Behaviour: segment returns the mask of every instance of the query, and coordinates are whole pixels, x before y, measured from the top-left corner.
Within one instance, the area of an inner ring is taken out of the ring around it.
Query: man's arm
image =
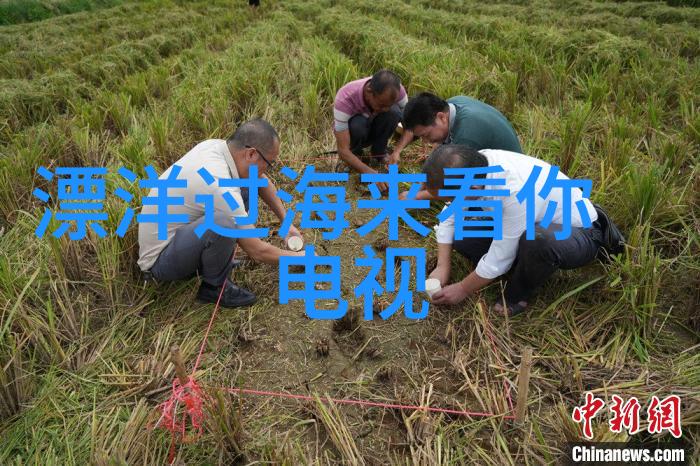
[[[271,179],[267,175],[263,174],[262,177],[268,178],[268,185],[259,189],[259,194],[262,199],[270,208],[278,219],[282,222],[286,214],[286,209],[280,198],[278,196],[276,187]]]
[[[277,190],[272,180],[264,174],[262,176],[268,179],[268,185],[259,189],[259,194],[262,199],[270,208],[280,221],[281,222],[283,221],[286,215],[286,209],[283,203],[277,194]],[[287,237],[292,236],[302,236],[301,232],[292,224],[290,227]]]
[[[438,304],[455,304],[460,302],[468,296],[484,287],[504,273],[510,268],[517,254],[519,239],[517,224],[525,224],[525,218],[519,219],[514,222],[510,219],[504,221],[504,231],[514,228],[516,232],[514,236],[498,240],[493,240],[486,255],[477,264],[476,269],[461,281],[445,288],[433,295],[432,300]]]
[[[451,259],[452,243],[438,243],[438,253],[437,264],[434,270],[430,273],[429,278],[437,278],[440,282],[441,286],[446,286],[449,281],[451,270]]]
[[[360,160],[350,149],[350,133],[348,129],[343,131],[335,131],[335,134],[337,146],[338,156],[355,170],[362,174],[375,174],[378,172],[373,169]],[[384,183],[376,183],[380,191],[386,191],[389,187]]]
[[[438,254],[436,267],[430,274],[429,278],[437,278],[440,282],[441,286],[445,287],[449,281],[451,270],[451,259],[452,245],[454,238],[454,214],[440,221],[436,231],[436,239],[438,246]],[[449,207],[447,205],[443,207],[441,214]]]
[[[435,196],[428,191],[428,190],[423,187],[423,188],[416,193],[416,200],[444,200],[447,198],[438,197],[440,196]]]
[[[401,153],[404,148],[413,141],[413,132],[405,129],[400,139],[394,149],[388,160],[388,164],[395,164],[399,162]]]
[[[403,128],[403,132],[401,137],[394,149],[392,153],[389,157],[388,164],[398,164],[402,150],[413,141],[414,136],[412,131],[405,128]],[[408,102],[408,96],[404,87],[400,86],[400,93],[401,99],[397,103],[402,115]]]
[[[468,295],[475,293],[489,284],[494,281],[494,279],[484,278],[480,276],[474,271],[473,271],[459,283],[462,288],[466,293]]]
[[[422,183],[421,188],[416,194],[415,200],[436,200],[447,201],[451,199],[450,197],[434,195],[426,189],[426,183]],[[410,191],[406,190],[399,193],[399,200],[405,200],[409,199],[408,195]]]
[[[343,131],[335,131],[336,142],[337,146],[338,156],[357,172],[362,173],[375,173],[377,172],[360,160],[350,149],[350,133],[348,129]]]
[[[494,280],[480,277],[475,271],[471,273],[461,281],[443,288],[432,296],[433,303],[438,304],[455,304],[461,302],[468,296],[481,289],[493,281]]]

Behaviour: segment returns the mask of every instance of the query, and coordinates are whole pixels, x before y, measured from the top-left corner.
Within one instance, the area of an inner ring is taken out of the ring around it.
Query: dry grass
[[[401,228],[401,242],[387,242],[384,228],[362,238],[350,230],[336,241],[325,242],[318,231],[305,231],[306,242],[343,259],[342,290],[353,312],[337,323],[308,320],[301,302],[277,305],[277,268],[245,262],[233,278],[261,297],[250,309],[220,312],[196,376],[213,398],[203,437],[178,448],[176,462],[218,464],[259,461],[277,464],[550,464],[559,461],[565,441],[580,438],[570,412],[588,390],[603,398],[681,395],[685,446],[698,445],[700,420],[699,295],[698,149],[700,141],[698,11],[657,4],[540,1],[533,4],[408,0],[289,1],[254,12],[224,0],[186,2],[155,0],[7,27],[0,34],[0,351],[0,464],[162,464],[168,460],[170,435],[150,428],[174,376],[167,349],[177,342],[191,369],[213,307],[193,304],[194,282],[144,286],[135,265],[138,249],[135,227],[125,237],[89,238],[80,242],[36,238],[33,233],[44,206],[31,196],[33,188],[54,189],[35,175],[36,166],[125,166],[142,175],[146,163],[162,171],[202,138],[227,136],[239,122],[256,115],[269,119],[282,133],[282,159],[298,171],[310,163],[327,172],[335,166],[335,156],[315,156],[332,147],[331,102],[339,85],[385,66],[399,71],[411,94],[423,90],[476,96],[502,109],[513,122],[528,153],[569,168],[568,174],[594,180],[594,200],[604,205],[628,235],[628,249],[618,260],[556,275],[540,293],[528,315],[506,320],[490,314],[488,305],[501,297],[501,284],[493,284],[478,297],[454,308],[431,307],[428,319],[418,323],[397,315],[387,320],[361,321],[361,302],[351,295],[366,270],[351,263],[368,243],[382,256],[387,247],[425,247],[429,265],[434,261],[434,241]],[[534,349],[527,423],[516,428],[509,419],[521,352],[527,345]],[[488,418],[334,405],[320,395],[495,413]],[[225,386],[308,394],[314,402],[227,393]],[[415,173],[430,147],[414,144],[407,151],[402,169]],[[373,213],[354,209],[347,215],[353,229],[365,224]],[[110,199],[108,230],[113,231],[124,206]],[[368,195],[353,174],[347,192],[352,200]],[[110,174],[107,185],[122,187],[141,199],[137,188]],[[472,266],[455,255],[454,277],[467,273]],[[432,227],[437,206],[415,216]],[[292,182],[274,173],[277,187],[291,192]],[[595,438],[611,439],[602,417]],[[272,214],[263,208],[260,223],[276,225]],[[384,310],[393,296],[375,299],[375,308]]]

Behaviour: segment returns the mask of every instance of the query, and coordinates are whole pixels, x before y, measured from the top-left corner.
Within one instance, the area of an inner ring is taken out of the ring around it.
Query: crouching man
[[[516,197],[525,186],[533,170],[538,166],[541,170],[533,188],[535,195],[541,192],[549,173],[550,165],[539,159],[503,150],[477,150],[461,145],[440,145],[430,156],[423,167],[427,180],[427,188],[433,196],[439,196],[438,191],[445,188],[445,176],[444,170],[450,168],[465,169],[501,166],[502,170],[484,174],[485,179],[470,180],[471,188],[484,193],[483,197],[476,196],[467,200],[489,199],[502,201],[502,220],[501,240],[490,237],[464,237],[459,240],[454,240],[455,214],[440,223],[437,233],[438,249],[438,264],[429,277],[438,279],[444,287],[431,298],[437,304],[454,304],[460,302],[507,272],[511,272],[505,288],[505,306],[499,302],[493,306],[497,313],[515,315],[526,309],[534,291],[540,286],[558,269],[574,269],[590,263],[604,250],[617,254],[624,239],[602,210],[594,206],[577,187],[566,188],[570,191],[571,235],[565,239],[557,239],[554,233],[562,230],[564,222],[564,188],[553,187],[544,199],[537,196],[532,205],[535,230],[533,239],[528,240],[526,233],[527,218],[526,201],[520,202]],[[462,280],[447,286],[451,273],[450,255],[453,248],[476,265],[475,270]],[[510,191],[502,197],[489,196],[484,180],[505,180],[496,188]],[[546,215],[551,217],[551,221],[545,229],[541,224]],[[570,180],[563,173],[559,172],[556,180]],[[464,230],[480,230],[484,226],[477,224]],[[589,223],[590,227],[584,227],[584,223]]]
[[[399,162],[400,151],[393,151],[388,155],[388,142],[401,120],[403,108],[408,100],[407,94],[398,76],[390,70],[382,69],[372,76],[359,79],[346,84],[338,90],[334,103],[334,130],[339,158],[352,169],[360,173],[374,174],[378,171],[365,163],[371,161],[381,164],[395,164]],[[403,148],[414,136],[407,130],[398,144]],[[371,154],[369,159],[363,157],[365,147],[370,147]],[[381,192],[387,189],[386,183],[376,183]]]
[[[219,186],[219,180],[248,178],[253,166],[262,177],[267,178],[265,174],[277,161],[280,145],[279,137],[273,127],[265,120],[257,119],[241,124],[228,140],[213,139],[200,142],[160,176],[160,180],[167,179],[176,165],[180,170],[176,178],[187,182],[186,187],[168,188],[168,198],[182,198],[179,204],[168,205],[168,216],[185,215],[189,220],[185,223],[167,223],[167,239],[158,240],[158,223],[140,222],[138,235],[140,252],[138,264],[142,271],[159,282],[189,279],[199,274],[202,280],[197,295],[197,301],[208,303],[217,302],[222,288],[220,306],[227,307],[250,306],[258,299],[252,292],[236,285],[228,277],[233,266],[232,257],[236,241],[252,260],[273,264],[277,263],[281,255],[301,255],[305,253],[282,250],[257,238],[232,238],[217,233],[212,229],[201,231],[206,221],[224,229],[247,229],[255,227],[242,219],[248,217],[248,188]],[[272,181],[268,179],[267,186],[259,189],[259,195],[281,221],[286,212]],[[204,204],[199,196],[210,196],[214,203],[214,218],[206,218]],[[144,203],[141,214],[155,216],[165,214],[158,211],[156,205]],[[288,236],[300,235],[299,231],[292,225]],[[147,196],[158,197],[158,189],[153,187]],[[211,177],[208,181],[202,175],[201,169],[205,169]],[[235,200],[234,208],[225,198]]]

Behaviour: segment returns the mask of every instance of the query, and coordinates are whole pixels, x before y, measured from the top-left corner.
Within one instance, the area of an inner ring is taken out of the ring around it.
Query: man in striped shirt
[[[378,172],[361,159],[364,148],[370,147],[371,160],[380,163],[398,163],[399,152],[387,153],[387,144],[401,119],[403,109],[408,101],[407,94],[397,75],[389,70],[383,69],[373,75],[347,83],[337,92],[334,104],[334,128],[339,158],[353,169],[361,173],[373,174]],[[401,139],[412,140],[412,133],[406,131]],[[386,183],[376,183],[381,191],[386,190]]]

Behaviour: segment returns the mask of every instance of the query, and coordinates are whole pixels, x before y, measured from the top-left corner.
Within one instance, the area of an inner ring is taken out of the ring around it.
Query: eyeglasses
[[[271,163],[257,148],[247,145],[244,147],[254,149],[257,153],[266,163],[269,169],[274,167],[274,163]]]

